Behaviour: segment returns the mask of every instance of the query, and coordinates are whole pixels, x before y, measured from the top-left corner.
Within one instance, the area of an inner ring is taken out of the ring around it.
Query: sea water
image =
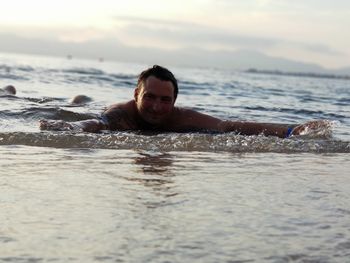
[[[281,123],[300,123],[316,119],[329,120],[329,128],[310,134],[284,139],[272,137],[238,135],[233,133],[221,134],[187,133],[146,134],[139,132],[104,132],[100,134],[40,131],[38,125],[40,119],[75,121],[95,117],[109,105],[132,98],[138,73],[150,65],[87,60],[2,54],[0,58],[0,87],[11,84],[17,88],[16,96],[0,95],[0,261],[7,262],[349,262],[350,254],[350,106],[350,81],[346,79],[305,77],[251,73],[210,68],[191,68],[169,67],[178,79],[180,89],[177,105],[190,108],[225,119]],[[94,99],[85,105],[71,105],[70,100],[81,93]]]

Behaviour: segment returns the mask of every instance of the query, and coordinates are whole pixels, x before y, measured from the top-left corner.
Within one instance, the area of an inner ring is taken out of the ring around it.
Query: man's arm
[[[269,123],[264,123],[233,121],[229,121],[221,121],[219,125],[219,130],[223,132],[230,132],[232,131],[244,135],[257,135],[261,134],[267,136],[276,136],[282,138],[286,138],[290,136],[299,134],[295,129],[298,125],[281,124]]]
[[[99,118],[86,120],[82,121],[72,122],[67,122],[59,120],[54,121],[50,120],[40,120],[39,124],[40,130],[49,130],[64,131],[91,132],[95,133],[104,130],[130,130],[135,129],[136,125],[129,115],[125,109],[119,105],[113,105],[103,113]]]
[[[309,121],[302,124],[284,124],[264,123],[242,122],[222,121],[220,125],[223,131],[234,131],[239,133],[243,135],[255,135],[262,134],[266,136],[277,136],[281,138],[287,138],[293,135],[305,135],[329,129],[332,125],[330,121],[326,120],[312,120],[314,121]]]
[[[286,124],[264,123],[237,121],[223,120],[204,114],[192,110],[186,109],[179,109],[179,113],[181,125],[185,128],[188,127],[188,130],[206,131],[223,132],[235,132],[242,135],[257,135],[261,134],[267,136],[276,136],[281,138],[285,138],[289,137],[293,135],[300,135],[308,131],[313,130],[319,129],[330,125],[327,121],[313,121],[307,122],[303,124]]]
[[[105,129],[108,129],[108,125],[101,120],[99,119],[89,119],[91,120],[87,120],[75,122],[55,121],[41,120],[39,122],[39,126],[41,130],[48,130],[67,131],[76,131],[93,132],[95,133]]]

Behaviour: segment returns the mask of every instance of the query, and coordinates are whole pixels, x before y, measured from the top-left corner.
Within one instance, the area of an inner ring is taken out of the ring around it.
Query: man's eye
[[[168,103],[172,101],[173,100],[169,97],[164,97],[163,96],[162,101]]]
[[[149,99],[153,99],[154,97],[154,96],[150,94],[146,94],[145,93],[144,98]]]

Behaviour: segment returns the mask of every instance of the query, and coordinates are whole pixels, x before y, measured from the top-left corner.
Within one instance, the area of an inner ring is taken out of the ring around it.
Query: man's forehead
[[[153,90],[157,89],[158,90],[169,91],[173,92],[174,91],[174,87],[172,82],[167,80],[162,80],[157,78],[153,76],[149,76],[144,82],[142,86],[144,90]]]

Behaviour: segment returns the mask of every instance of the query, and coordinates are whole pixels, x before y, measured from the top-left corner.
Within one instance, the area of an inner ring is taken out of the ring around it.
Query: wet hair
[[[158,65],[154,65],[154,66],[143,71],[139,76],[137,84],[137,87],[141,87],[141,85],[145,82],[148,77],[153,76],[163,81],[171,81],[174,87],[174,96],[175,100],[177,98],[178,90],[178,84],[176,79],[172,72],[171,72],[167,69]]]
[[[16,94],[16,88],[12,85],[8,85],[2,89],[9,94],[14,95]]]

